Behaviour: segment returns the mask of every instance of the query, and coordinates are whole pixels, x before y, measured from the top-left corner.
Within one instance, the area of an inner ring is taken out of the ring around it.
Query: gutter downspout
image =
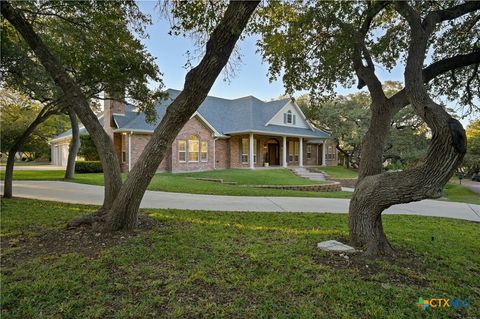
[[[128,136],[128,170],[130,173],[131,169],[131,137],[133,133],[132,130]]]

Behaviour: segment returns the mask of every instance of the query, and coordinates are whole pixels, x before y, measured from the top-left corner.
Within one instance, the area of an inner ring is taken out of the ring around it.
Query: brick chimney
[[[116,127],[114,120],[113,115],[125,115],[125,102],[121,101],[124,98],[118,95],[105,93],[104,100],[104,128],[108,135],[113,139],[113,131]]]

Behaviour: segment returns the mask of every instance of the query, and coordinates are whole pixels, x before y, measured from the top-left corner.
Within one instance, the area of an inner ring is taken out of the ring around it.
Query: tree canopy
[[[391,72],[396,66],[404,64],[408,53],[409,26],[396,10],[393,2],[383,1],[320,1],[307,0],[272,2],[259,10],[255,30],[262,35],[258,43],[262,55],[269,64],[269,72],[272,79],[282,77],[287,92],[291,93],[297,90],[309,90],[313,98],[333,94],[337,85],[349,87],[356,83],[360,89],[365,85],[364,80],[358,80],[358,75],[355,71],[355,59],[364,60],[369,69],[380,68]],[[478,12],[471,10],[457,19],[446,19],[435,28],[428,45],[428,58],[429,66],[426,71],[426,80],[432,80],[429,87],[430,91],[436,95],[440,94],[471,108],[478,107],[480,80],[478,69],[479,41],[480,26],[478,22]],[[437,11],[445,15],[453,15],[464,8],[458,8],[464,1],[453,1],[436,2],[415,2],[411,4],[422,17]]]
[[[471,121],[466,130],[467,138],[468,142],[467,153],[463,165],[467,174],[480,173],[480,119],[475,120]]]
[[[0,89],[0,133],[2,141],[1,148],[1,153],[8,153],[12,146],[30,124],[36,117],[42,107],[40,103],[16,92],[4,89]],[[50,155],[50,148],[47,143],[51,138],[69,128],[69,118],[63,115],[50,118],[37,127],[30,136],[20,151],[30,154],[32,159],[40,158],[49,159]]]
[[[360,155],[364,137],[370,125],[370,110],[371,100],[368,93],[362,91],[357,93],[344,96],[337,96],[332,99],[316,103],[312,102],[308,94],[301,96],[296,100],[309,120],[318,127],[330,131],[332,135],[337,141],[337,147],[346,164],[353,167],[358,167],[360,160]],[[429,129],[410,107],[406,107],[398,112],[391,121],[391,127],[384,151],[384,164],[391,163],[400,168],[413,165],[424,156],[428,143]],[[386,81],[383,86],[389,97],[401,89],[401,83]]]
[[[140,11],[134,1],[92,1],[73,1],[59,2],[55,1],[35,2],[16,2],[15,6],[25,17],[40,35],[45,43],[79,85],[87,98],[100,98],[101,91],[107,91],[111,94],[119,94],[116,98],[123,98],[123,93],[151,117],[153,113],[152,103],[161,96],[159,91],[150,91],[147,86],[149,81],[158,83],[160,89],[162,85],[161,74],[153,58],[137,37],[147,36],[144,29],[151,19]],[[19,34],[6,20],[2,20],[2,66],[0,70],[2,74],[2,85],[10,87],[26,94],[33,99],[56,106],[61,102],[63,95],[43,66],[32,54],[28,46]]]

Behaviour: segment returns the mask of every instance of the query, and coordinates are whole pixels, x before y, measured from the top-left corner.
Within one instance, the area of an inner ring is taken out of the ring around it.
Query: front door
[[[323,165],[323,144],[318,144],[317,149],[317,165]]]
[[[280,165],[278,153],[279,153],[278,148],[278,144],[268,144],[268,150],[269,164],[272,165]]]

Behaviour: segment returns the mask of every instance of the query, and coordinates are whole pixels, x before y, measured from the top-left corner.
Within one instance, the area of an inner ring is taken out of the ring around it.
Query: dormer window
[[[296,123],[296,115],[291,113],[293,112],[290,110],[287,111],[289,112],[284,113],[284,124],[291,124],[295,125]]]

